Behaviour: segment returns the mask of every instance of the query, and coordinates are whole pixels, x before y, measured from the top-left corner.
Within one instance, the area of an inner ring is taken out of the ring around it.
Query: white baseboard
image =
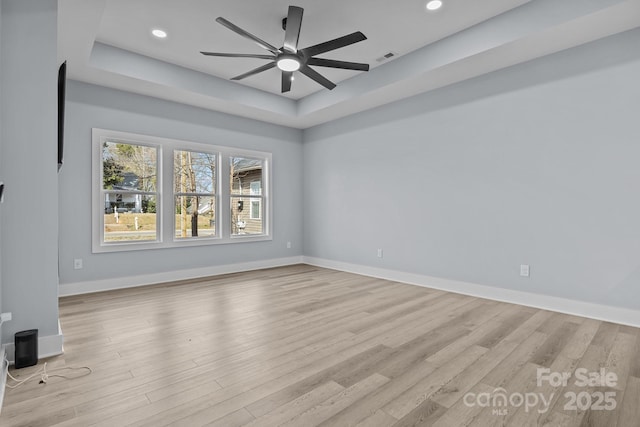
[[[178,270],[166,272],[99,280],[73,283],[59,284],[59,296],[67,296],[112,290],[163,283],[174,281],[193,279],[211,276],[256,270],[298,264],[302,263],[303,256],[290,257],[231,264],[193,269]]]
[[[420,286],[521,305],[637,327],[640,327],[640,311],[546,295],[513,290],[429,276],[342,262],[319,258],[303,256],[291,257],[232,264],[195,269],[183,270],[102,280],[62,284],[59,287],[59,296],[66,296],[126,288],[233,273],[298,264],[302,263]],[[53,350],[51,355],[62,353],[62,341],[50,347],[58,350]],[[13,344],[9,344],[12,356]]]
[[[303,260],[306,264],[405,283],[483,298],[569,314],[589,318],[637,327],[640,327],[640,311],[617,307],[586,302],[551,296],[482,285],[428,276],[341,262],[319,258],[304,256]]]
[[[64,338],[60,327],[60,323],[58,321],[58,334],[54,335],[44,336],[38,336],[38,359],[46,358],[63,354],[63,344]],[[11,342],[4,345],[5,354],[10,364],[15,363],[15,344]]]

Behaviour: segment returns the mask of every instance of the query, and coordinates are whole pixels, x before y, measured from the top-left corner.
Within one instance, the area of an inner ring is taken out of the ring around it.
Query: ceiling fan
[[[369,65],[364,63],[347,62],[315,57],[317,55],[344,47],[367,39],[363,33],[356,32],[322,43],[302,49],[298,49],[298,44],[303,14],[303,8],[289,5],[288,14],[282,23],[285,34],[283,48],[277,48],[235,25],[222,17],[216,18],[217,22],[238,34],[253,41],[259,46],[271,53],[269,54],[244,54],[205,52],[200,52],[207,56],[266,59],[271,61],[264,65],[245,73],[232,78],[231,80],[241,80],[272,68],[277,67],[282,71],[282,93],[290,91],[294,72],[298,71],[330,90],[336,87],[336,85],[309,66],[317,66],[362,71],[369,71]]]

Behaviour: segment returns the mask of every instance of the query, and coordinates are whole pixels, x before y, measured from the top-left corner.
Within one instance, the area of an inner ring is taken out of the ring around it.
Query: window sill
[[[268,241],[274,240],[271,235],[241,235],[239,236],[232,236],[226,239],[218,238],[207,238],[176,240],[169,242],[147,242],[120,244],[106,244],[91,248],[93,253],[107,253],[122,252],[137,251],[161,249],[169,249],[186,247],[209,246]]]

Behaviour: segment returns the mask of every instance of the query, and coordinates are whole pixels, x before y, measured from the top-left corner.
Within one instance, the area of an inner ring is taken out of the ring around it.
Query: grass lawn
[[[117,224],[113,214],[104,214],[105,233],[113,232],[142,231],[152,231],[156,229],[156,213],[119,213],[119,220]],[[198,230],[209,230],[213,229],[210,222],[211,216],[207,215],[198,215]],[[175,215],[175,225],[179,229],[180,227],[181,215]],[[187,215],[187,230],[191,231],[191,217]],[[135,227],[135,218],[138,218],[138,231]],[[117,240],[123,240],[121,237]]]

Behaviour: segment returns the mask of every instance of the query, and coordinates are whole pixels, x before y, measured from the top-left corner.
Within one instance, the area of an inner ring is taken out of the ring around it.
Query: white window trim
[[[215,145],[96,128],[92,128],[92,252],[97,253],[185,247],[248,242],[268,241],[273,239],[272,234],[273,208],[271,200],[271,173],[272,153]],[[118,140],[128,143],[158,147],[158,170],[156,210],[159,214],[157,218],[157,240],[137,242],[104,242],[104,202],[101,202],[102,190],[102,143],[106,140]],[[173,209],[174,200],[173,187],[173,162],[174,150],[209,152],[216,155],[217,162],[215,200],[216,206],[216,236],[176,239]],[[231,230],[229,157],[240,157],[255,158],[263,161],[262,193],[262,206],[263,234],[232,235]]]

